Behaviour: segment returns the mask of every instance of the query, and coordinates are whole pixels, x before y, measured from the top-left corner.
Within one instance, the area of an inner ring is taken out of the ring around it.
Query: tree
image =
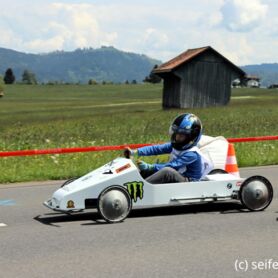
[[[8,68],[5,73],[4,80],[5,84],[13,84],[15,81],[15,77],[11,68]]]
[[[158,66],[159,65],[155,65],[151,72],[150,71],[150,75],[148,76],[146,76],[145,80],[144,78],[144,82],[155,83],[160,83],[161,81],[161,79],[158,75],[153,72]]]
[[[91,78],[88,82],[89,85],[97,85],[98,84],[96,80],[92,79]]]
[[[26,70],[25,69],[22,75],[22,82],[25,84],[37,84],[37,82],[35,74],[30,71]]]

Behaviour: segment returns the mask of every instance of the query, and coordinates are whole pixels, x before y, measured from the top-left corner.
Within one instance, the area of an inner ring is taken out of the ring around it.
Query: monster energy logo
[[[143,182],[139,182],[133,181],[135,182],[130,182],[123,184],[128,187],[127,188],[127,189],[131,197],[134,201],[135,202],[137,202],[137,198],[143,199],[143,192],[144,194],[143,187],[144,183]]]

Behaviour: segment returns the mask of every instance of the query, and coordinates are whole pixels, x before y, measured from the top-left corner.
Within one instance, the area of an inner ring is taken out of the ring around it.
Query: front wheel
[[[132,206],[132,201],[130,195],[125,188],[124,188],[120,186],[111,186],[102,191],[103,192],[99,195],[97,207],[98,211],[105,221],[109,222],[110,223],[115,223],[122,222],[129,214],[131,210]]]
[[[239,195],[241,202],[245,207],[252,211],[259,211],[263,210],[269,206],[272,200],[273,196],[273,189],[271,183],[265,178],[261,176],[253,176],[248,178],[243,182],[243,183],[240,188]]]

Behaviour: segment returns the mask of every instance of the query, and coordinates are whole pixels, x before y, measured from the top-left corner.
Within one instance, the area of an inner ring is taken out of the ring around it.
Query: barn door
[[[181,79],[173,74],[169,74],[164,79],[163,98],[163,108],[179,108],[181,107],[180,100],[180,93]]]

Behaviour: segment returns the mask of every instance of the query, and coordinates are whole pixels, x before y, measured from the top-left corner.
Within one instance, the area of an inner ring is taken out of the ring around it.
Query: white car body
[[[264,177],[256,176],[245,179],[235,175],[227,173],[207,175],[201,180],[197,182],[165,183],[166,184],[150,184],[141,176],[139,171],[133,160],[120,157],[101,167],[87,174],[64,185],[54,192],[53,196],[49,200],[44,202],[45,206],[56,211],[70,213],[84,210],[85,209],[97,208],[101,211],[99,206],[100,200],[110,189],[108,188],[113,188],[113,192],[107,195],[104,201],[103,210],[107,210],[109,215],[115,209],[121,210],[125,216],[118,221],[116,217],[121,216],[121,212],[113,219],[114,216],[110,219],[102,214],[103,218],[109,222],[119,222],[127,216],[131,208],[138,208],[162,206],[174,206],[182,204],[238,199],[251,210],[262,210],[268,206],[272,200],[273,192],[271,184]],[[214,168],[224,169],[228,145],[227,141],[222,137],[213,138],[209,137],[202,138],[200,148],[214,164]],[[245,188],[242,193],[241,187]]]
[[[121,186],[128,190],[131,195],[133,203],[133,208],[140,207],[160,206],[169,205],[175,205],[178,203],[190,203],[204,201],[210,201],[224,199],[232,199],[235,192],[239,190],[240,185],[244,179],[236,177],[230,174],[223,174],[207,175],[205,180],[197,182],[174,183],[164,184],[151,184],[142,178],[137,168],[132,160],[124,158],[117,158],[109,163],[79,178],[55,191],[51,199],[44,203],[47,207],[55,210],[67,212],[77,211],[86,209],[85,200],[89,203],[95,203],[102,191],[107,187],[115,185]]]

